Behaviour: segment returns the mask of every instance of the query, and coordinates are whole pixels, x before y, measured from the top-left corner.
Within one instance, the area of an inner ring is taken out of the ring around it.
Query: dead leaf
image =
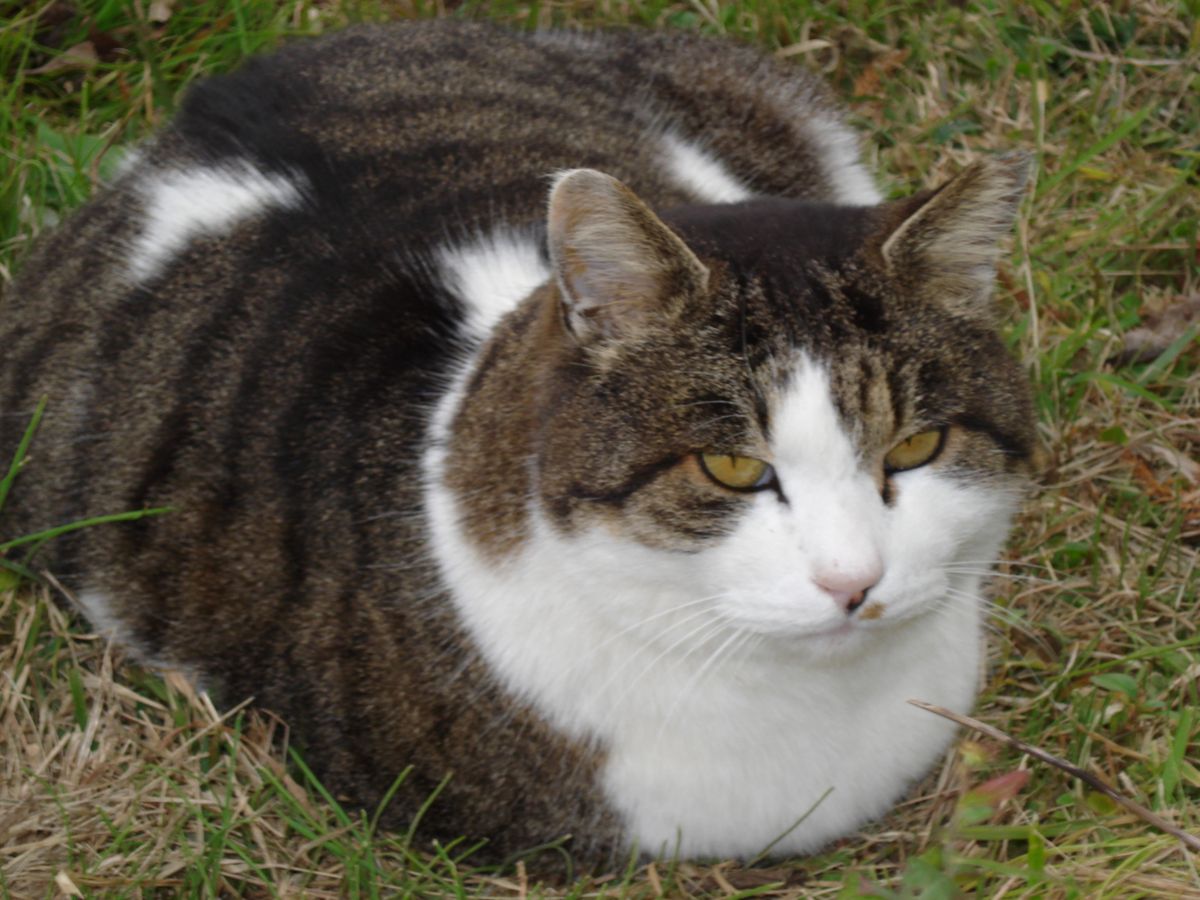
[[[1187,297],[1179,296],[1159,310],[1144,311],[1142,324],[1126,333],[1124,337],[1122,350],[1112,360],[1116,365],[1151,362],[1164,352],[1191,327],[1200,325],[1200,294],[1193,294]]]
[[[94,44],[90,41],[84,41],[66,49],[60,54],[41,66],[27,70],[29,74],[49,74],[66,71],[87,70],[95,66],[100,60]]]
[[[1157,443],[1152,443],[1134,448],[1140,453],[1144,453],[1156,456],[1173,468],[1192,485],[1200,483],[1200,463],[1174,447]]]
[[[1031,776],[1029,770],[1015,770],[992,778],[985,782],[971,789],[970,793],[987,801],[992,807],[998,807],[1005,802],[1012,799],[1027,786]]]
[[[852,93],[859,98],[876,94],[880,87],[882,79],[900,67],[907,60],[909,53],[909,49],[898,49],[884,54],[873,59],[855,80]]]
[[[1146,495],[1157,502],[1162,503],[1171,503],[1175,498],[1176,492],[1159,480],[1151,468],[1140,455],[1136,454],[1130,449],[1126,449],[1121,456],[1131,467],[1133,477],[1139,484]]]
[[[74,882],[68,873],[64,871],[59,871],[55,877],[55,883],[61,893],[66,896],[75,897],[82,897],[83,893]]]
[[[174,4],[173,0],[153,0],[149,6],[148,15],[149,21],[155,24],[164,24],[168,22],[171,16]]]

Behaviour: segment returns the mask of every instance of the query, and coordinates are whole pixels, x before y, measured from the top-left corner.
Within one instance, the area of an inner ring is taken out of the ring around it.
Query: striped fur
[[[800,70],[742,47],[679,34],[520,35],[475,24],[431,23],[350,31],[288,48],[192,89],[174,123],[28,259],[0,317],[0,449],[13,447],[39,396],[49,401],[33,457],[0,521],[8,535],[89,516],[166,505],[171,514],[64,536],[40,558],[76,593],[92,623],[145,659],[184,668],[227,703],[250,697],[285,717],[334,792],[369,807],[412,765],[383,821],[403,826],[447,772],[455,773],[421,824],[424,838],[487,837],[494,858],[570,833],[579,860],[600,865],[629,849],[753,855],[833,786],[836,791],[776,852],[805,852],[881,813],[943,750],[949,733],[903,707],[906,691],[961,709],[971,704],[978,659],[980,565],[1001,543],[1033,449],[1026,381],[990,323],[990,275],[1025,176],[1019,159],[978,162],[938,192],[883,205],[825,89]],[[704,475],[698,452],[750,455],[776,467],[770,489],[739,495]],[[937,459],[914,472],[886,472],[882,458],[897,441],[928,428],[946,430]],[[823,585],[869,581],[870,604],[848,614]]]

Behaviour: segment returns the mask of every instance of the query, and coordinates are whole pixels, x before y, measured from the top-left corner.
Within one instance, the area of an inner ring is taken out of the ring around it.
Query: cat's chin
[[[927,610],[918,609],[902,617],[894,617],[887,621],[850,619],[817,626],[774,627],[763,632],[767,637],[767,643],[780,653],[822,663],[855,660],[866,652],[870,652],[883,642],[893,643],[913,626]]]
[[[879,631],[857,627],[852,623],[845,623],[840,626],[822,631],[805,633],[794,638],[794,652],[802,655],[805,660],[825,665],[854,661],[870,650],[872,645],[877,642]]]
[[[775,629],[769,634],[768,643],[781,655],[824,664],[851,660],[872,649],[892,629],[876,627],[864,627],[863,623],[848,620],[828,626],[813,628]]]

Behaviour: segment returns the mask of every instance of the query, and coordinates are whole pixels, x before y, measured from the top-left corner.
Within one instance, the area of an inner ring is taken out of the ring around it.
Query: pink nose
[[[870,567],[848,571],[832,569],[817,572],[813,577],[814,583],[831,597],[848,613],[852,613],[864,603],[867,591],[878,583],[882,576],[882,566],[878,562]]]

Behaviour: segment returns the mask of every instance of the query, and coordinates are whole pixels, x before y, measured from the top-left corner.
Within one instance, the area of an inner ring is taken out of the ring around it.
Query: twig
[[[1200,838],[1181,829],[1140,804],[1124,796],[1098,777],[1043,750],[1022,741],[978,720],[923,701],[910,699],[908,703],[1008,744],[1029,755],[1058,768],[1079,779],[1145,821],[1159,829],[1176,837],[1192,850],[1200,852]]]

